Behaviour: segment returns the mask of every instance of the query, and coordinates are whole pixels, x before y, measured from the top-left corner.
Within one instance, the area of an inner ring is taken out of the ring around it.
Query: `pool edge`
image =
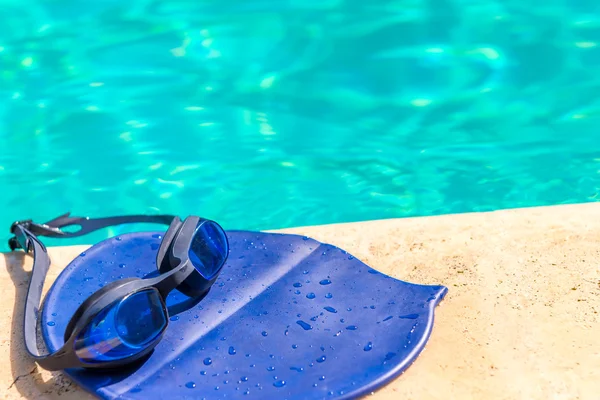
[[[592,398],[600,387],[600,353],[600,340],[592,334],[600,329],[600,269],[600,254],[597,249],[600,242],[600,204],[595,202],[470,213],[376,220],[270,230],[270,232],[301,233],[346,249],[376,269],[412,283],[447,285],[449,292],[436,311],[436,320],[426,349],[401,377],[391,382],[371,397],[378,400],[411,397],[424,399],[435,398],[516,398],[546,399],[559,394],[569,398]],[[0,338],[6,345],[1,347],[0,358],[9,367],[0,373],[1,389],[4,398],[51,398],[61,392],[63,398],[87,398],[85,394],[67,380],[43,371],[39,374],[26,359],[20,336],[11,334],[11,327],[20,328],[19,304],[15,321],[11,320],[16,300],[13,279],[26,288],[27,273],[19,270],[22,256],[6,254],[0,260],[0,266],[11,264],[0,269],[9,279],[2,280],[7,299],[2,305]],[[48,277],[51,282],[63,266],[87,245],[50,247],[53,264]],[[30,269],[30,261],[26,259],[26,269]]]

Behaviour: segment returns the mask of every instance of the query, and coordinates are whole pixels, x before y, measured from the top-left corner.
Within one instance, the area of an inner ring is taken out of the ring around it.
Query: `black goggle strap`
[[[36,224],[29,220],[15,222],[11,227],[11,233],[16,235],[9,240],[11,251],[21,247],[26,253],[33,252],[33,263],[30,281],[25,304],[23,328],[26,348],[32,357],[39,359],[46,357],[40,354],[37,344],[37,325],[40,305],[45,279],[50,266],[50,260],[46,248],[37,236],[45,236],[57,238],[69,238],[84,235],[93,231],[112,226],[131,223],[152,223],[169,225],[177,217],[169,215],[142,215],[120,216],[92,219],[85,217],[70,217],[68,213],[44,224]],[[65,232],[60,229],[72,225],[78,225],[82,228],[76,232]]]

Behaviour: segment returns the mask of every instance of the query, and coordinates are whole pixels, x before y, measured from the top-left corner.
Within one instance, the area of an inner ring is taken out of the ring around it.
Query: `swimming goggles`
[[[40,366],[48,370],[57,370],[71,368],[117,368],[136,362],[149,355],[162,338],[168,324],[169,318],[166,302],[167,295],[175,288],[191,298],[201,298],[210,290],[224,265],[229,253],[229,244],[224,230],[216,222],[195,216],[189,216],[183,221],[176,216],[164,215],[142,215],[120,216],[95,219],[84,217],[71,217],[68,213],[43,224],[37,224],[30,220],[13,222],[10,231],[14,236],[8,241],[11,251],[20,248],[28,253],[33,252],[33,264],[24,313],[24,338],[27,351]],[[53,353],[42,355],[37,345],[38,312],[44,282],[51,262],[45,247],[37,237],[68,238],[80,236],[99,229],[129,223],[150,223],[170,225],[159,246],[156,262],[159,274],[153,277],[121,279],[107,284],[84,301],[71,318],[65,330],[64,345]],[[81,228],[75,232],[66,232],[62,228],[77,225]]]

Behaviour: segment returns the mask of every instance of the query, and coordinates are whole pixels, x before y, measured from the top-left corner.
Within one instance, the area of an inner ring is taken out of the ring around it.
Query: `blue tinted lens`
[[[205,279],[211,280],[220,269],[227,257],[228,253],[228,246],[226,237],[224,232],[219,225],[211,221],[201,221],[196,228],[189,250],[189,258],[196,269]]]
[[[130,357],[138,353],[160,336],[167,324],[167,315],[158,291],[152,288],[137,292],[108,306],[98,314],[78,336],[74,345],[75,353],[82,362],[91,363],[120,360]]]

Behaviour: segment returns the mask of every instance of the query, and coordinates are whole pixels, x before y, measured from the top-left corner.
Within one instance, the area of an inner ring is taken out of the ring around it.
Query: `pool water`
[[[70,210],[76,215],[102,216],[127,213],[156,213],[197,214],[218,220],[226,229],[259,229],[579,202],[598,201],[600,188],[600,5],[597,0],[371,0],[232,0],[228,1],[174,0],[164,1],[0,0],[0,227],[7,233],[12,220],[31,217],[44,221]],[[121,231],[111,230],[68,243],[86,243]]]

